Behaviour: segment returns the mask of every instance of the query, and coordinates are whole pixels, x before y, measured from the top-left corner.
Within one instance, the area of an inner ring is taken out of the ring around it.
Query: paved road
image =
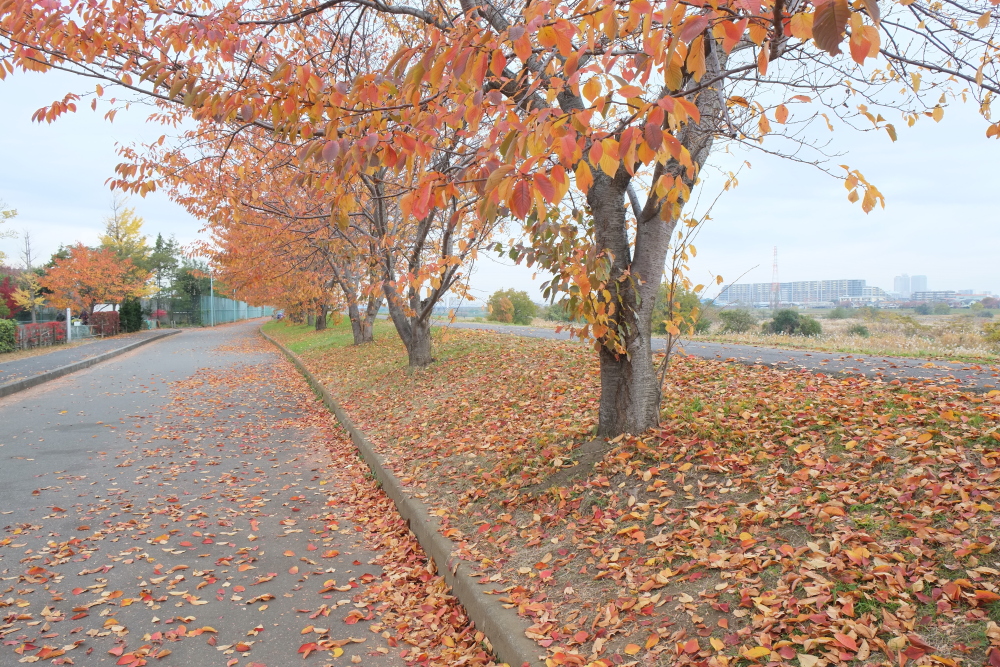
[[[91,339],[79,345],[68,346],[55,346],[40,354],[11,361],[3,362],[0,355],[0,385],[15,381],[112,351],[146,338],[161,336],[168,330],[158,329],[100,339]]]
[[[281,356],[256,334],[257,322],[216,329],[186,331],[88,369],[0,400],[0,591],[0,665],[12,665],[32,655],[47,663],[62,650],[78,665],[116,665],[122,656],[145,657],[157,667],[300,664],[299,646],[309,641],[346,640],[338,664],[350,664],[353,655],[367,665],[404,664],[371,625],[371,608],[355,604],[355,594],[382,575],[338,500],[351,492],[346,474],[330,468],[323,432],[302,417],[310,396],[302,386],[293,392],[282,389]],[[306,664],[330,663],[331,653],[323,650]],[[355,610],[364,618],[354,625],[342,622]]]
[[[996,367],[954,362],[930,362],[918,359],[870,355],[784,349],[744,345],[694,341],[688,341],[682,345],[684,352],[699,357],[726,360],[749,364],[761,364],[792,369],[804,369],[826,373],[852,373],[887,379],[929,379],[938,380],[950,378],[971,389],[986,390],[1000,387],[1000,373]],[[507,334],[554,339],[569,339],[568,333],[540,327],[502,325],[456,322],[449,327],[489,330]],[[654,338],[654,349],[663,350],[665,340]]]

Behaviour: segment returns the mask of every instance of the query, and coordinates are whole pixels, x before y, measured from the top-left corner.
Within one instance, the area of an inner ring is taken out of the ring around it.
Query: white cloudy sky
[[[861,170],[884,193],[888,205],[867,215],[848,201],[841,183],[812,169],[755,153],[717,157],[716,164],[728,168],[748,159],[753,167],[742,172],[739,187],[721,198],[698,242],[699,256],[692,266],[693,277],[701,282],[716,273],[731,281],[744,273],[743,281],[771,281],[772,247],[778,246],[780,280],[859,278],[890,290],[894,274],[927,274],[929,289],[968,289],[1000,291],[996,176],[990,166],[1000,144],[985,139],[985,125],[971,107],[950,107],[940,125],[928,119],[911,128],[898,121],[899,141],[892,143],[884,132],[858,135],[839,130],[834,136],[835,146],[847,154],[838,160]],[[64,243],[96,244],[112,195],[105,184],[118,161],[114,145],[158,138],[162,129],[144,123],[148,111],[138,106],[109,123],[88,107],[48,125],[30,122],[32,112],[71,91],[84,91],[86,84],[60,73],[41,75],[15,75],[0,83],[0,199],[20,212],[12,227],[30,230],[38,253],[46,257]],[[201,224],[160,194],[130,201],[145,220],[147,234],[174,235],[184,244],[197,238]],[[544,277],[532,281],[531,270],[485,259],[477,265],[472,282],[475,293],[484,296],[501,287],[516,287],[535,292]],[[0,240],[0,249],[16,257],[17,241]],[[706,196],[715,194],[710,183]]]

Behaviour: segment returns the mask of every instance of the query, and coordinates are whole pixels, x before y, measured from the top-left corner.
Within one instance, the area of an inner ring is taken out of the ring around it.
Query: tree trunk
[[[307,316],[307,325],[309,326],[313,326],[315,322],[315,318],[314,314],[310,313]]]
[[[639,433],[659,424],[660,391],[651,350],[651,317],[670,238],[667,224],[656,214],[651,220],[642,215],[636,234],[636,257],[632,258],[625,217],[625,195],[630,177],[622,167],[613,179],[599,172],[587,195],[595,225],[595,241],[600,249],[613,259],[608,283],[615,309],[610,325],[619,332],[620,342],[626,353],[616,352],[602,346],[600,351],[601,387],[598,430],[600,435],[613,436],[622,433]],[[630,277],[619,280],[627,272]]]
[[[326,330],[327,328],[328,305],[322,304],[319,309],[315,324],[315,330],[318,331]]]
[[[365,342],[363,328],[364,324],[358,306],[356,302],[351,302],[348,307],[348,315],[351,325],[354,345],[359,345]]]
[[[409,317],[405,311],[401,299],[396,291],[395,287],[388,283],[384,283],[383,287],[389,312],[397,331],[407,350],[409,366],[413,368],[420,368],[425,367],[433,362],[429,319],[421,319],[417,317]]]
[[[374,341],[373,328],[374,322],[382,303],[382,297],[370,296],[368,302],[366,309],[362,312],[358,306],[357,302],[350,303],[348,307],[348,315],[351,325],[354,345],[359,345]]]

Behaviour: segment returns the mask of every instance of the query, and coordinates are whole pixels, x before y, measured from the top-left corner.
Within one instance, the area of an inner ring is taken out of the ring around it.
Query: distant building
[[[935,302],[952,301],[956,299],[957,295],[954,290],[928,291],[914,291],[911,296],[911,301]]]
[[[893,291],[903,298],[908,298],[911,293],[911,283],[910,276],[906,274],[894,277],[894,286]]]
[[[928,291],[927,282],[927,275],[915,275],[910,278],[910,289],[911,293],[922,292]]]
[[[816,305],[863,299],[866,284],[864,280],[843,279],[839,280],[800,281],[779,283],[779,299],[781,304],[794,305]],[[746,283],[725,286],[715,302],[721,304],[741,304],[751,306],[768,304],[771,299],[771,283]]]
[[[874,303],[891,300],[891,295],[881,288],[876,286],[865,286],[863,289],[862,297],[864,301]]]

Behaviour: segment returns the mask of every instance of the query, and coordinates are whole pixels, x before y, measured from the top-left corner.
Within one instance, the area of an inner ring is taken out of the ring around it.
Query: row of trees
[[[60,310],[67,308],[86,319],[92,315],[97,304],[108,304],[129,314],[127,331],[141,327],[142,310],[137,311],[139,298],[151,298],[155,312],[169,300],[176,301],[178,296],[194,303],[202,293],[207,293],[207,274],[204,264],[184,258],[177,240],[159,235],[151,247],[147,236],[142,233],[143,219],[120,199],[115,199],[98,246],[88,247],[81,243],[62,247],[44,263],[39,262],[29,231],[23,233],[20,253],[21,267],[15,268],[0,261],[0,317],[14,317],[23,311],[31,314],[32,322],[36,322],[40,307],[49,306]],[[16,210],[4,210],[4,223],[16,217]],[[6,239],[17,236],[10,230],[3,230]]]
[[[911,125],[924,116],[940,120],[952,100],[974,99],[987,120],[1000,85],[996,31],[1000,24],[990,0],[723,0],[713,3],[640,0],[511,3],[464,0],[393,2],[306,0],[265,5],[237,0],[218,5],[182,0],[165,5],[137,0],[113,0],[81,13],[74,4],[12,0],[0,6],[0,72],[63,70],[101,81],[90,103],[131,95],[159,104],[158,121],[195,128],[176,139],[126,149],[113,186],[142,194],[161,188],[206,222],[212,239],[205,248],[230,282],[250,298],[315,309],[319,314],[338,304],[348,310],[358,343],[371,338],[371,318],[384,301],[415,368],[431,362],[430,316],[442,295],[464,290],[468,264],[490,249],[551,274],[545,292],[581,321],[580,334],[596,338],[601,368],[601,433],[639,432],[658,423],[663,368],[655,368],[650,345],[655,299],[671,248],[696,222],[685,217],[685,207],[712,151],[739,143],[824,168],[824,133],[835,124],[896,134],[889,112]],[[880,192],[855,169],[839,172],[850,198],[868,211],[884,203]],[[35,114],[46,122],[75,109],[82,98],[72,93]],[[987,123],[986,136],[1000,136],[1000,123]],[[766,185],[777,192],[795,187],[793,182]]]

